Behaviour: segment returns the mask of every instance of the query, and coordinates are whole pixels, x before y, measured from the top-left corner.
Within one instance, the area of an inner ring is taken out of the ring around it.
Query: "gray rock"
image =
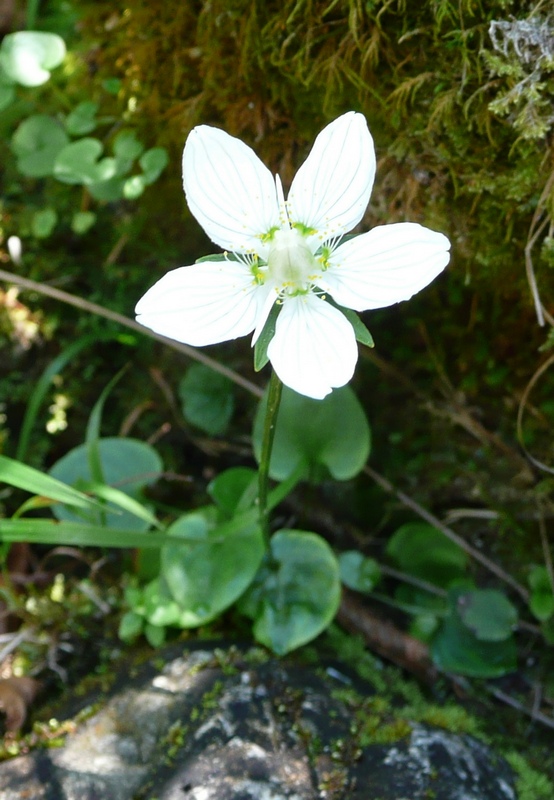
[[[388,744],[369,744],[360,748],[352,731],[352,708],[334,697],[336,670],[327,677],[319,671],[256,658],[256,651],[247,652],[234,664],[218,665],[217,651],[201,650],[172,658],[160,673],[149,672],[115,693],[98,712],[69,736],[61,749],[37,751],[0,764],[0,800],[227,800],[429,800],[517,800],[510,767],[476,739],[412,723],[403,738]]]

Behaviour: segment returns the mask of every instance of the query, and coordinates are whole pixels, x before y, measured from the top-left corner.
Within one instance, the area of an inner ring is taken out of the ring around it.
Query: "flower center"
[[[281,229],[274,232],[267,261],[268,275],[279,286],[281,291],[287,290],[287,294],[309,291],[321,273],[318,264],[305,239],[297,229]]]

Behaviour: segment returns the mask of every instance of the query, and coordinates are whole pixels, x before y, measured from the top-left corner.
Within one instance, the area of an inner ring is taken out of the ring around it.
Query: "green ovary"
[[[282,290],[287,289],[289,294],[303,293],[307,291],[317,278],[320,273],[320,267],[304,238],[296,229],[283,229],[275,232],[268,258],[268,274]]]

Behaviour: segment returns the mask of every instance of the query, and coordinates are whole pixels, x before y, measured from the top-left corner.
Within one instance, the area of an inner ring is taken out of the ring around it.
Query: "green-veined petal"
[[[379,226],[342,244],[333,252],[329,260],[331,265],[320,281],[320,288],[330,293],[335,301],[341,305],[359,311],[385,307],[408,299],[428,285],[448,265],[450,243],[446,236],[415,223],[408,222]]]
[[[243,253],[253,251],[263,256],[265,249],[261,237],[280,224],[275,181],[271,173],[260,160],[251,148],[238,139],[216,128],[202,125],[193,129],[187,139],[183,155],[183,181],[187,201],[191,211],[212,241],[228,251]]]
[[[233,339],[250,333],[256,326],[259,311],[265,299],[267,289],[255,283],[248,267],[241,262],[227,261],[201,263],[171,271],[159,280],[141,299],[135,309],[139,323],[167,337],[195,346],[203,346]]]
[[[305,226],[318,232],[313,238],[314,249],[323,241],[350,231],[362,218],[368,204],[375,176],[376,162],[373,142],[364,116],[350,111],[329,124],[317,137],[310,153],[293,180],[287,202],[291,221]]]
[[[278,376],[284,384],[300,394],[317,399],[322,399],[334,388],[345,385],[352,378],[358,356],[355,334],[351,325],[340,311],[313,294],[286,298],[276,322],[276,332],[268,347],[268,356]]]

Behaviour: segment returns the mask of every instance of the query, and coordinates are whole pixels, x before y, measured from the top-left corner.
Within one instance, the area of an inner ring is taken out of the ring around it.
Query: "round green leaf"
[[[62,63],[66,53],[65,43],[58,35],[50,33],[31,31],[19,31],[5,36],[0,47],[0,65],[9,78],[24,86],[33,87],[45,83],[50,77],[50,71]]]
[[[137,138],[133,130],[122,130],[115,136],[113,144],[113,149],[114,155],[117,160],[129,161],[133,161],[139,157],[144,151],[144,146]]]
[[[358,551],[347,551],[340,554],[338,559],[340,569],[341,581],[348,587],[356,591],[363,592],[371,592],[381,579],[381,571],[378,564],[374,559],[365,557]]]
[[[203,365],[198,364],[190,367],[178,386],[178,391],[182,404],[183,413],[186,420],[210,435],[216,435],[224,433],[232,416],[234,408],[234,396],[232,383],[224,376]]]
[[[120,200],[123,196],[123,192],[125,181],[120,177],[116,176],[104,181],[91,184],[87,187],[89,192],[96,200],[108,202],[114,202]]]
[[[31,226],[32,234],[38,238],[46,238],[50,236],[57,222],[58,216],[54,208],[47,208],[36,212],[33,216]]]
[[[160,578],[156,578],[145,586],[143,595],[144,601],[144,615],[149,623],[155,626],[161,626],[176,625],[180,617],[180,607],[171,595],[164,582]]]
[[[216,617],[239,597],[251,583],[260,565],[264,552],[264,542],[261,530],[257,525],[229,525],[216,527],[203,514],[193,513],[180,518],[169,528],[168,533],[175,538],[175,543],[165,545],[161,552],[161,573],[173,597],[180,607],[179,626],[186,628],[197,627]]]
[[[120,620],[118,633],[120,638],[125,642],[132,643],[141,633],[143,629],[144,621],[143,617],[139,614],[133,611],[129,611],[124,614]]]
[[[471,630],[478,640],[489,642],[500,642],[509,638],[512,634],[517,623],[518,617],[517,610],[502,592],[495,590],[476,590],[460,593],[457,600],[457,608],[460,618],[465,626]]]
[[[396,530],[388,542],[386,552],[402,571],[440,587],[446,588],[454,581],[463,577],[467,562],[467,555],[459,546],[447,538],[437,529],[426,523],[406,523]]]
[[[535,565],[531,570],[529,576],[529,582],[531,589],[531,594],[529,602],[530,609],[536,618],[542,622],[547,620],[554,615],[554,597],[549,574],[545,566],[539,565]]]
[[[81,235],[85,234],[96,222],[97,216],[94,212],[88,211],[79,211],[73,215],[71,223],[71,228],[74,233]]]
[[[132,200],[136,199],[142,195],[145,188],[145,184],[143,176],[139,175],[135,175],[125,180],[123,187],[123,196],[127,199]]]
[[[337,480],[348,480],[360,472],[368,458],[370,450],[370,429],[363,409],[352,389],[347,386],[335,390],[322,400],[315,400],[298,394],[284,386],[278,415],[270,467],[270,476],[276,480],[284,480],[302,464],[306,465],[306,471],[312,480],[318,480],[330,473]],[[253,447],[258,462],[261,455],[264,421],[267,399],[267,391],[258,408],[253,429]]]
[[[336,559],[327,542],[314,533],[286,529],[273,534],[270,544],[270,555],[257,576],[242,605],[244,612],[254,619],[254,633],[257,640],[269,647],[277,654],[282,655],[312,640],[330,624],[338,609],[341,594],[339,567]]]
[[[258,473],[250,468],[242,467],[236,467],[224,471],[211,481],[207,488],[208,493],[217,506],[226,516],[231,517],[238,511],[243,511],[252,506],[257,494],[257,483]]]
[[[439,627],[439,620],[436,615],[429,613],[422,613],[415,616],[412,620],[409,626],[409,631],[410,635],[424,642],[429,643]]]
[[[98,160],[103,150],[102,143],[97,139],[86,137],[80,140],[68,144],[58,153],[54,165],[54,176],[63,183],[88,185],[108,180],[115,175],[116,167],[114,158],[106,158]]]
[[[157,480],[164,468],[157,452],[149,445],[135,439],[115,437],[108,437],[98,440],[99,451],[103,474],[107,485],[115,487],[131,497],[139,500],[143,488]],[[104,524],[116,528],[143,531],[148,529],[149,523],[126,511],[121,511],[107,505],[105,513],[99,510],[82,512],[78,515],[67,507],[62,505],[55,505],[52,510],[58,519],[75,521],[84,519],[93,524]],[[77,487],[91,481],[91,474],[88,457],[88,447],[84,444],[72,450],[55,463],[49,471],[50,475],[70,485]]]
[[[147,640],[151,647],[158,648],[164,644],[166,636],[165,627],[154,625],[148,622],[145,626],[144,633]]]
[[[40,114],[30,116],[19,125],[12,138],[11,143],[12,148],[17,158],[17,166],[19,171],[26,176],[38,178],[53,174],[55,161],[58,154],[67,144],[69,140],[65,132],[55,119],[47,115]]]
[[[456,610],[456,598],[455,596],[450,615],[443,621],[431,644],[431,653],[434,663],[442,670],[471,677],[490,678],[500,677],[515,670],[517,665],[517,649],[513,637],[497,642],[481,641],[465,626]]]
[[[89,133],[95,129],[97,125],[96,114],[98,110],[98,104],[92,101],[83,101],[77,105],[75,109],[68,115],[65,121],[66,130],[71,134],[75,136],[81,136]]]
[[[139,163],[143,171],[143,179],[145,184],[148,185],[156,181],[169,162],[169,158],[167,152],[164,148],[158,147],[147,150],[140,158]]]

